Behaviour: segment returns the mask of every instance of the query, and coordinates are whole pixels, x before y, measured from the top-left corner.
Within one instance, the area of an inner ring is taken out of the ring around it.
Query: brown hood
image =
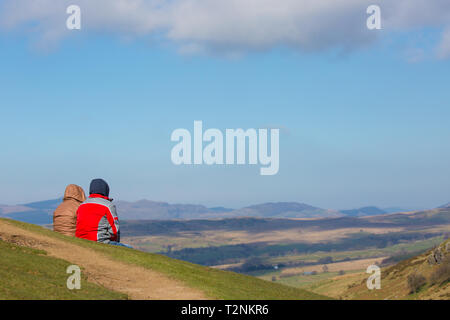
[[[83,203],[86,199],[85,193],[81,187],[73,184],[67,186],[65,192],[63,201],[64,200],[73,199],[81,203],[82,201]]]

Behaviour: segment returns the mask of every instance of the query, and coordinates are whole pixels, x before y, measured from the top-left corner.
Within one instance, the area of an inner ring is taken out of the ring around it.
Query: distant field
[[[334,252],[317,252],[309,254],[295,255],[290,255],[268,259],[267,261],[272,264],[281,264],[303,262],[312,262],[325,257],[330,256],[335,260],[341,260],[346,258],[355,259],[361,259],[373,257],[377,257],[405,254],[413,254],[425,251],[442,242],[444,238],[441,236],[433,237],[429,239],[397,244],[383,248],[370,248],[362,250],[354,250]]]
[[[280,270],[265,272],[254,272],[253,275],[265,280],[277,282],[286,285],[301,288],[309,287],[319,282],[326,283],[327,280],[340,276],[340,272],[346,275],[353,274],[360,274],[364,272],[369,265],[375,264],[379,265],[382,260],[387,257],[382,257],[378,258],[363,259],[326,264],[328,271],[324,273],[323,268],[324,264],[318,264],[309,266],[294,268],[285,268]]]
[[[345,228],[333,230],[317,230],[316,228],[306,229],[297,228],[284,230],[276,230],[269,232],[229,231],[223,231],[217,232],[219,230],[194,232],[180,232],[175,235],[159,236],[148,236],[124,237],[124,241],[147,252],[160,252],[167,251],[169,246],[174,250],[180,250],[186,248],[201,248],[205,247],[252,243],[256,243],[261,242],[270,244],[281,243],[292,243],[301,242],[310,243],[327,242],[344,238],[353,233],[364,232],[372,234],[385,234],[391,232],[399,232],[405,230],[402,228],[393,228]]]
[[[376,258],[363,259],[348,261],[325,264],[319,264],[311,266],[300,267],[292,268],[286,268],[281,271],[280,276],[288,276],[297,275],[301,273],[314,271],[319,273],[323,271],[323,266],[327,266],[329,272],[350,271],[354,271],[366,269],[368,266],[376,264],[377,265],[381,265],[381,261],[389,257],[380,257]]]
[[[320,283],[323,285],[323,283],[327,283],[330,279],[335,279],[333,278],[340,277],[337,272],[319,273],[315,275],[298,275],[287,277],[280,277],[278,272],[273,272],[260,277],[260,278],[268,281],[272,281],[275,276],[275,282],[285,285],[294,287],[299,288],[307,288],[311,291],[318,292],[313,289],[315,284]],[[348,271],[343,277],[358,274],[362,274],[363,270]],[[335,298],[339,295],[334,295],[330,294],[330,296]],[[328,288],[320,291],[327,292]]]

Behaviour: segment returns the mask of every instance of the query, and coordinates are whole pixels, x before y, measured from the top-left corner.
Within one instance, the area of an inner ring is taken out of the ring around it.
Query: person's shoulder
[[[115,205],[109,200],[102,198],[89,198],[81,205],[88,204],[96,204],[105,206],[109,208],[115,208]]]

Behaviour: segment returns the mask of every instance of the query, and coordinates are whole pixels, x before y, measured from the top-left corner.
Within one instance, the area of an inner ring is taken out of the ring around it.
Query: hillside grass
[[[136,250],[102,244],[86,240],[75,238],[65,236],[43,228],[39,226],[24,223],[7,219],[2,219],[21,228],[51,237],[56,238],[91,249],[95,250],[119,261],[137,265],[166,274],[168,276],[181,281],[190,286],[201,290],[209,297],[218,299],[253,300],[263,299],[274,300],[294,300],[329,299],[331,298],[304,290],[262,280],[254,277],[210,268],[178,260],[172,259],[162,255],[147,253]]]
[[[65,273],[66,268],[72,263],[59,259],[46,256],[44,251],[19,246],[5,242],[0,240],[0,300],[42,300],[49,300],[56,299],[60,300],[73,299],[127,299],[126,295],[108,290],[102,287],[88,282],[82,275],[81,284],[81,289],[77,290],[68,290],[66,283],[67,279],[70,275]]]

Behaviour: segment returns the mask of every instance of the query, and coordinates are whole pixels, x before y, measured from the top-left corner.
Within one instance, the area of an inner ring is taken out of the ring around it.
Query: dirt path
[[[87,277],[89,281],[103,286],[108,289],[128,294],[129,298],[142,300],[143,299],[161,300],[184,299],[188,300],[195,299],[209,299],[201,291],[185,286],[182,282],[169,278],[161,273],[133,265],[114,260],[102,254],[90,249],[79,246],[43,235],[34,233],[17,227],[4,221],[0,221],[0,239],[21,245],[44,250],[51,256],[65,260],[84,268],[84,273]]]

